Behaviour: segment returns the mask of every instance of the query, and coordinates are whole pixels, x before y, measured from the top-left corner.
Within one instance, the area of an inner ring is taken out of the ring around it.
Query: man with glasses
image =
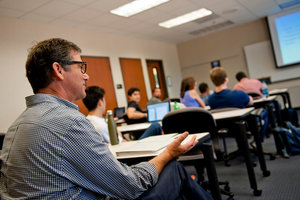
[[[34,95],[26,97],[27,108],[11,126],[6,134],[1,155],[0,199],[106,199],[110,197],[120,199],[212,199],[196,182],[189,177],[183,167],[177,162],[171,160],[191,149],[196,144],[195,137],[184,145],[180,144],[189,134],[184,133],[172,143],[160,154],[148,162],[144,162],[131,166],[118,162],[114,157],[105,143],[102,136],[98,134],[94,127],[85,116],[78,111],[78,107],[71,102],[85,97],[86,83],[90,77],[86,74],[86,63],[81,60],[80,54],[81,50],[76,44],[59,38],[55,38],[40,42],[33,47],[29,53],[26,64],[26,75],[32,87]]]

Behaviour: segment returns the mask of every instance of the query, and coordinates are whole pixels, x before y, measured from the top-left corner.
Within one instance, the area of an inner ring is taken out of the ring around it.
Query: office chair
[[[202,132],[209,132],[214,145],[213,144],[216,154],[221,154],[220,149],[218,144],[217,131],[217,127],[214,119],[211,114],[207,111],[201,108],[197,108],[187,107],[188,108],[183,108],[179,110],[172,111],[165,115],[162,121],[162,127],[165,134],[172,133],[188,131],[190,134]],[[221,193],[229,196],[229,199],[233,198],[234,194],[230,191],[229,184],[226,180],[226,182],[219,182],[219,185],[225,185],[224,189],[220,189]],[[199,166],[199,162],[193,162],[197,172],[199,178],[203,172],[201,166]],[[205,188],[207,188],[207,182],[203,182],[205,183],[201,185]],[[182,164],[185,164],[184,160]],[[192,162],[186,162],[189,164]],[[198,178],[198,184],[200,181]]]
[[[171,103],[172,102],[176,102],[174,101],[179,102],[180,102],[180,98],[170,98]]]

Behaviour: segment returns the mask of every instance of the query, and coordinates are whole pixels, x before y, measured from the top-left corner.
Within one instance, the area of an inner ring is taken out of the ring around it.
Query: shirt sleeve
[[[106,144],[101,141],[101,137],[87,120],[82,117],[78,117],[66,132],[63,153],[63,168],[62,172],[70,181],[79,186],[91,191],[116,198],[132,199],[136,198],[156,183],[158,179],[158,173],[156,167],[151,162],[144,162],[131,166],[124,164],[115,159]]]
[[[236,90],[236,92],[239,92],[240,99],[239,99],[242,103],[243,101],[244,106],[245,106],[249,103],[250,99],[248,94],[243,91],[239,90]]]

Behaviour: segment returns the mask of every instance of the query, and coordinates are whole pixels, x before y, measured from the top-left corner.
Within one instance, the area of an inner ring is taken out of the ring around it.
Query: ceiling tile
[[[34,10],[34,13],[39,14],[45,15],[47,16],[60,17],[67,14],[71,12],[74,12],[80,8],[78,5],[70,4],[61,1],[55,0],[56,1],[52,1]]]
[[[55,19],[54,17],[46,16],[38,14],[32,13],[28,13],[30,14],[23,15],[20,19],[28,20],[32,21],[45,22],[47,23],[54,20]]]
[[[97,16],[101,15],[101,12],[97,10],[88,8],[81,8],[73,12],[71,12],[67,14],[62,17],[61,18],[61,19],[65,19],[73,21],[82,22],[87,21],[87,20],[95,18]]]
[[[62,0],[65,2],[73,4],[82,6],[86,6],[92,3],[92,2],[99,1],[97,0]]]
[[[48,2],[48,0],[14,0],[4,0],[0,1],[0,7],[6,8],[13,9],[21,11],[30,11]]]

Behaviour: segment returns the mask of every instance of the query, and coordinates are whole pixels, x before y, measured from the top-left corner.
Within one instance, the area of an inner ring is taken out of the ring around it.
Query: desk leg
[[[246,125],[245,121],[239,121],[235,123],[238,125],[240,132],[241,133],[237,136],[237,140],[239,143],[239,148],[243,148],[241,149],[242,151],[244,156],[248,174],[249,179],[251,188],[254,190],[253,193],[256,196],[260,196],[262,192],[262,190],[258,190],[257,185],[256,179],[253,167],[253,164],[250,157],[250,152],[248,144],[248,140],[246,134]]]
[[[211,144],[202,144],[201,143],[200,148],[204,156],[204,162],[207,170],[207,174],[210,188],[211,190],[212,196],[214,200],[221,200],[221,194],[220,192],[218,179],[215,166],[212,148]]]
[[[252,132],[252,134],[254,137],[254,138],[256,145],[257,155],[259,160],[261,171],[262,169],[263,175],[264,177],[270,176],[270,171],[267,170],[266,162],[265,159],[261,142],[259,135],[258,130],[256,119],[256,116],[252,115],[250,115],[250,120],[248,120],[248,123],[251,128]]]
[[[288,108],[292,108],[292,106],[289,93],[287,91],[285,94],[287,100],[288,106]]]

